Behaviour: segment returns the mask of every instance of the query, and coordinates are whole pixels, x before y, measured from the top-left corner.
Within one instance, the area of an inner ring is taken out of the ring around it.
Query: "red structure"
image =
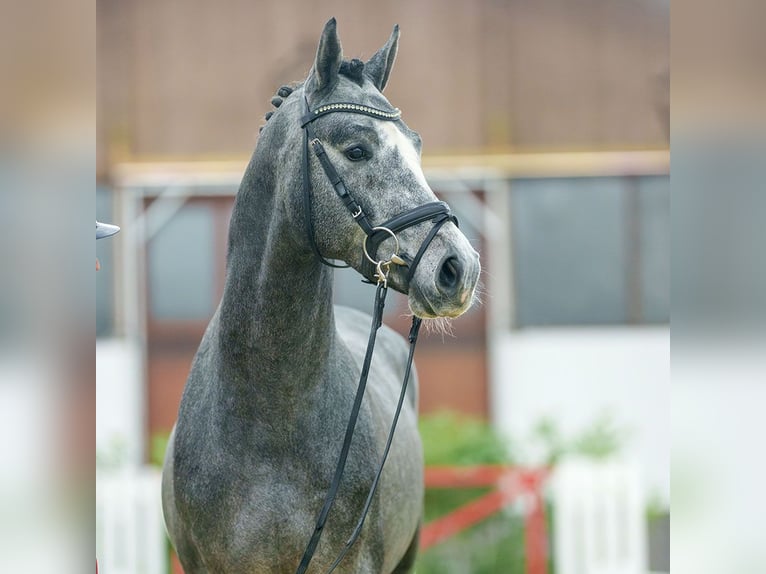
[[[526,574],[547,574],[547,532],[542,488],[549,469],[526,469],[497,465],[465,467],[427,467],[425,471],[425,484],[427,488],[461,488],[494,487],[492,491],[425,525],[421,534],[420,549],[426,550],[487,518],[522,497],[530,504],[526,516],[525,534]]]

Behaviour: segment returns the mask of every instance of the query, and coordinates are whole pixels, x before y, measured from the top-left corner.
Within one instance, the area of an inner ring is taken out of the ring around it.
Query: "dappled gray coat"
[[[332,305],[332,270],[316,260],[306,234],[301,191],[302,101],[305,94],[312,108],[327,102],[355,102],[390,110],[383,93],[397,50],[398,30],[368,62],[343,62],[334,19],[323,30],[314,66],[303,85],[281,90],[284,100],[267,123],[242,180],[231,219],[224,295],[195,356],[167,453],[163,475],[163,507],[168,530],[186,573],[295,573],[331,480],[354,396],[369,329],[370,316]],[[436,198],[419,169],[420,137],[401,121],[387,122],[340,113],[322,117],[315,126],[332,160],[374,223]],[[417,429],[417,379],[412,384],[383,476],[360,539],[338,569],[344,573],[410,572],[416,551],[423,496],[422,451]],[[381,328],[366,393],[339,493],[309,572],[324,572],[355,527],[382,452],[397,398],[407,354],[406,342],[389,328]],[[391,269],[390,286],[407,293],[411,311],[422,317],[458,316],[470,306],[479,271],[478,256],[453,223],[446,224],[429,247],[408,286],[404,269]],[[360,270],[363,233],[347,213],[312,156],[312,211],[317,245],[324,256],[343,260]],[[430,226],[420,225],[401,232],[401,251],[415,254]]]

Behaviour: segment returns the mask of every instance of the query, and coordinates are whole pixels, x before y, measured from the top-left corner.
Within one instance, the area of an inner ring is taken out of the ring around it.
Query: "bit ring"
[[[367,241],[370,236],[366,236],[363,245],[363,249],[365,257],[369,260],[372,265],[376,266],[380,263],[390,263],[392,257],[398,256],[399,250],[399,244],[398,239],[395,233],[391,230],[385,227],[378,226],[380,227],[372,227],[373,231],[384,231],[390,235],[394,239],[395,243],[395,249],[390,258],[385,260],[381,259],[380,261],[374,260],[369,254],[367,248]]]

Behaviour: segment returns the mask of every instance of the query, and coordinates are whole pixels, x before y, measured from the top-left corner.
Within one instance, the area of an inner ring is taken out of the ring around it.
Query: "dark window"
[[[640,256],[641,267],[640,271],[641,283],[641,307],[643,320],[650,323],[668,322],[670,314],[670,204],[669,181],[667,177],[645,177],[640,180]]]
[[[186,203],[151,239],[148,246],[148,268],[150,311],[153,318],[159,320],[207,320],[213,313],[215,304],[216,258],[215,223],[213,210],[203,203]]]
[[[512,228],[516,309],[517,326],[616,324],[669,321],[669,186],[667,177],[626,178],[603,177],[599,178],[560,178],[516,180],[512,182]]]

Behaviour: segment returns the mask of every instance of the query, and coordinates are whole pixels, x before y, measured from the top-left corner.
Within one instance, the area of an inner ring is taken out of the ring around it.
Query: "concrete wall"
[[[498,336],[492,347],[491,405],[495,423],[501,430],[519,438],[528,437],[533,426],[546,416],[551,416],[565,435],[572,436],[607,411],[612,415],[616,426],[627,431],[624,457],[641,462],[648,494],[657,494],[669,503],[670,485],[670,427],[669,404],[670,335],[668,327],[529,329]],[[532,460],[539,455],[532,440],[519,445]]]
[[[96,449],[101,462],[125,464],[137,466],[144,462],[144,450],[146,442],[145,419],[145,378],[143,374],[143,363],[139,346],[122,337],[118,339],[98,339],[96,345]]]

